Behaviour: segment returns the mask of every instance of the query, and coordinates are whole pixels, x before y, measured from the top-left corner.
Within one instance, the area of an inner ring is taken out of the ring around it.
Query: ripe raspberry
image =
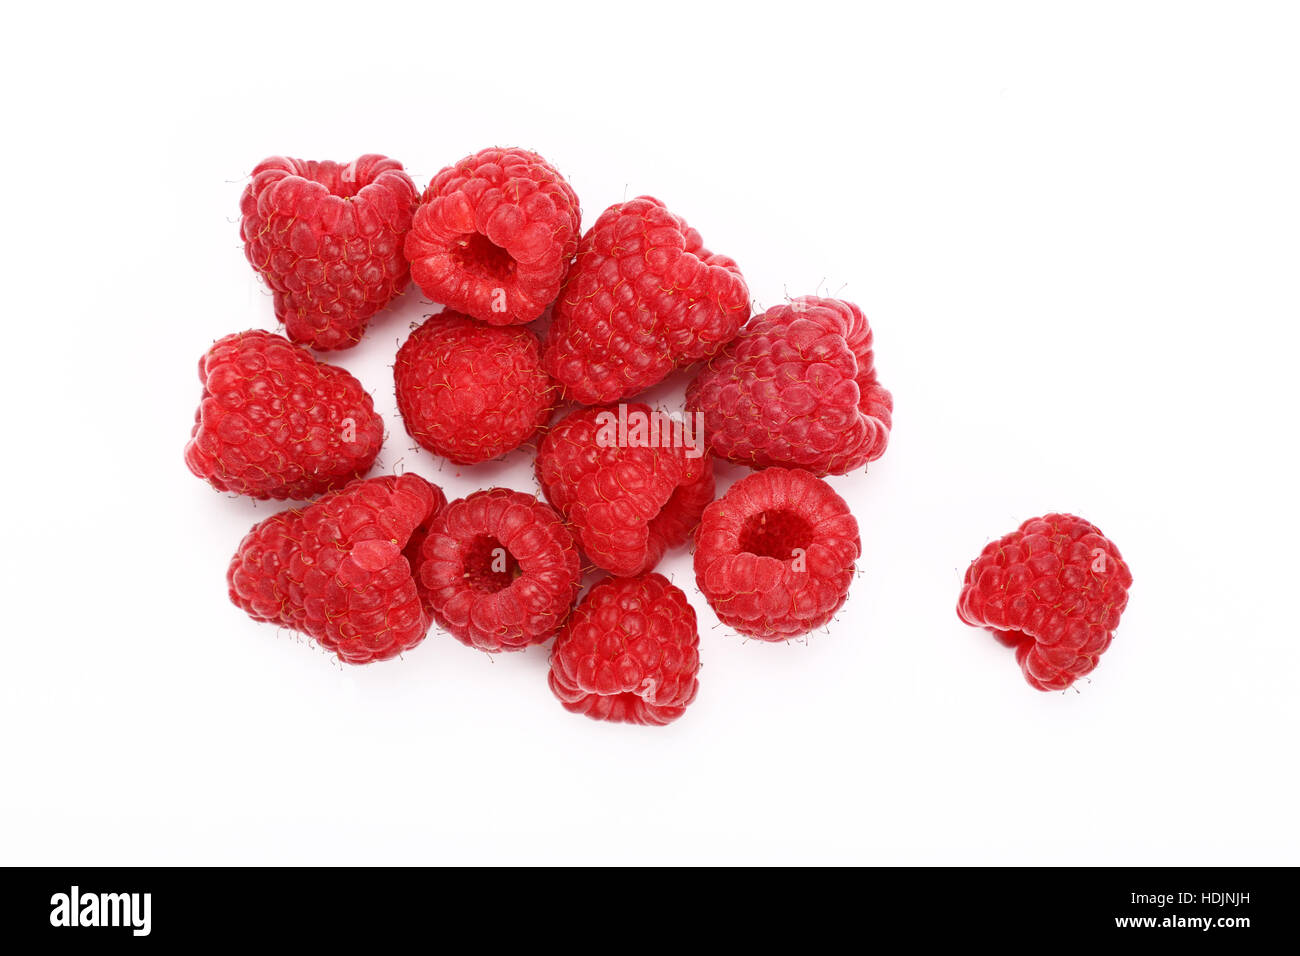
[[[551,653],[549,686],[567,710],[600,720],[662,726],[680,717],[697,694],[699,663],[696,617],[684,593],[658,573],[629,578],[607,577],[591,588],[560,631]]]
[[[416,186],[396,160],[369,153],[348,164],[271,157],[257,166],[241,198],[241,234],[248,260],[273,291],[275,313],[292,341],[320,350],[349,348],[359,341],[370,318],[404,290],[410,275],[402,250],[417,197]]]
[[[637,394],[664,379],[673,369],[712,356],[734,336],[749,315],[748,289],[734,260],[705,250],[700,234],[653,197],[645,196],[609,207],[582,239],[575,264],[557,302],[543,353],[544,365],[573,401],[589,405],[607,403]]]
[[[494,325],[522,324],[537,318],[556,297],[576,252],[580,227],[580,206],[577,196],[561,175],[542,157],[527,150],[490,148],[467,157],[436,174],[423,195],[404,249],[416,283],[432,300]]]
[[[639,575],[654,568],[668,548],[684,543],[715,492],[711,458],[684,447],[688,433],[680,429],[674,434],[671,419],[640,403],[616,408],[579,408],[552,427],[541,443],[536,460],[536,473],[547,499],[562,513],[588,558],[599,567],[621,576]]]
[[[205,385],[184,459],[192,472],[219,489],[263,499],[308,499],[364,475],[372,465],[382,445],[384,426],[363,386],[346,370],[317,361],[309,352],[270,332],[249,331],[220,338],[199,361],[199,378]]]
[[[1068,514],[1050,514],[1024,522],[1018,530],[988,544],[967,570],[957,607],[958,615],[967,624],[987,628],[1002,643],[1013,648],[1028,684],[1040,690],[1063,690],[1094,669],[1101,654],[1109,647],[1127,601],[1133,577],[1115,545],[1088,521]]]
[[[697,584],[720,620],[740,633],[766,641],[781,641],[825,625],[845,602],[861,549],[858,526],[845,501],[825,482],[807,472],[773,467],[745,476],[705,510],[698,530],[694,565]]]
[[[527,329],[490,327],[448,309],[417,327],[398,352],[395,368],[397,404],[408,432],[422,446],[458,464],[472,464],[495,458],[519,446],[548,421],[559,391],[540,365],[540,347],[535,335]]]
[[[703,412],[711,451],[722,458],[757,468],[773,465],[803,468],[817,475],[844,474],[882,456],[888,441],[893,409],[892,395],[877,382],[872,349],[873,333],[857,305],[836,299],[804,297],[771,309],[749,321],[736,339],[699,374],[687,390],[687,410]]]
[[[420,550],[419,581],[437,623],[463,643],[489,652],[519,650],[552,637],[577,598],[581,575],[579,558],[572,536],[553,509],[531,496],[499,487],[475,493],[450,504],[433,520]]]
[[[423,606],[411,571],[420,530],[446,502],[441,490],[417,476],[409,474],[357,481],[305,507],[277,513],[254,526],[241,543],[227,572],[230,600],[256,620],[275,623],[307,634],[348,663],[359,664],[391,658],[421,642],[431,622]]]

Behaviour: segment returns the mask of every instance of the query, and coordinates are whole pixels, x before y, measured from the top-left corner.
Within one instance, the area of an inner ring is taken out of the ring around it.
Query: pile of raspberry
[[[273,157],[258,164],[242,196],[240,230],[248,261],[269,287],[283,335],[255,329],[221,337],[198,362],[203,392],[185,457],[189,469],[221,492],[300,503],[255,524],[237,548],[226,575],[230,600],[251,617],[303,633],[351,665],[391,659],[416,646],[435,628],[471,648],[494,654],[550,643],[549,686],[564,708],[600,720],[664,726],[680,717],[697,696],[701,654],[697,617],[687,593],[655,570],[668,552],[693,546],[696,589],[720,621],[744,637],[779,643],[827,626],[845,604],[862,549],[858,523],[826,478],[861,470],[886,452],[894,402],[876,375],[872,327],[853,302],[808,295],[756,313],[737,262],[707,248],[700,233],[661,201],[646,195],[610,206],[582,233],[579,197],[553,164],[527,149],[490,147],[439,171],[421,193],[399,162],[373,153],[346,164]],[[1014,647],[1033,686],[1055,690],[1089,671],[1110,641],[1131,580],[1117,550],[1090,525],[1059,515],[1028,524],[971,565],[960,613]],[[411,281],[442,309],[415,327],[392,361],[397,405],[405,430],[420,447],[467,470],[523,447],[534,449],[539,493],[490,486],[450,503],[440,488],[414,473],[369,477],[384,441],[384,424],[362,382],[314,354],[350,348]],[[633,399],[681,368],[694,370],[680,408],[666,411]],[[715,485],[715,458],[751,469],[719,496]],[[1111,560],[1111,575],[1081,583],[1074,570],[1101,552]]]

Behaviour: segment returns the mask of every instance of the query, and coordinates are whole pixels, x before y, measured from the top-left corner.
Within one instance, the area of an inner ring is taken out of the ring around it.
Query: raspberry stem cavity
[[[508,282],[515,269],[515,261],[508,251],[494,243],[481,233],[473,233],[456,248],[453,254],[460,267],[466,272],[488,281]]]
[[[492,535],[482,534],[474,538],[465,552],[463,575],[469,586],[482,593],[496,593],[510,586],[521,573],[519,562],[499,540]]]
[[[780,560],[789,560],[796,550],[806,551],[813,539],[813,528],[805,518],[795,512],[784,509],[758,511],[747,519],[738,540],[741,550],[763,557],[771,557]]]

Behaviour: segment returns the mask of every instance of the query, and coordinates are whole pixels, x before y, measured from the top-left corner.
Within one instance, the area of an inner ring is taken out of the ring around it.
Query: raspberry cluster
[[[271,157],[257,166],[239,204],[246,258],[273,292],[274,312],[287,337],[256,329],[222,337],[200,359],[201,398],[184,458],[190,470],[224,493],[305,502],[264,519],[245,536],[228,567],[228,595],[249,617],[303,633],[349,664],[386,660],[416,646],[433,625],[474,650],[509,653],[552,641],[548,684],[565,709],[603,721],[663,726],[680,718],[697,696],[701,646],[696,612],[685,592],[654,570],[668,553],[693,541],[695,585],[719,621],[745,637],[779,643],[829,625],[848,599],[863,546],[857,520],[826,478],[859,470],[884,455],[892,431],[893,397],[877,377],[872,327],[857,304],[807,295],[751,316],[748,287],[735,260],[706,248],[700,233],[658,199],[646,196],[610,205],[583,235],[579,197],[554,165],[528,149],[489,147],[437,172],[421,194],[397,161],[372,153],[346,164]],[[1037,689],[1062,689],[1091,671],[1113,638],[1133,578],[1115,546],[1081,518],[1052,513],[987,546],[966,573],[959,616],[1013,647],[1027,679]],[[401,423],[421,449],[470,468],[536,442],[535,471],[542,496],[492,486],[450,503],[440,488],[413,474],[368,477],[384,441],[384,423],[358,379],[308,352],[349,348],[411,279],[442,308],[413,329],[394,357],[393,380]],[[626,400],[698,363],[678,414]],[[715,459],[753,469],[715,498]],[[583,594],[584,571],[604,572]]]

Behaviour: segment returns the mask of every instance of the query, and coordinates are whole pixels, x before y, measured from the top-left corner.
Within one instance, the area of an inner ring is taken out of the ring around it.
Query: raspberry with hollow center
[[[720,620],[740,633],[766,641],[780,641],[810,631],[827,623],[846,600],[860,549],[858,526],[843,499],[826,482],[800,469],[767,468],[744,477],[705,509],[698,529],[694,566],[698,586]]]
[[[739,546],[741,550],[761,556],[776,558],[783,561],[797,550],[806,550],[813,537],[812,526],[805,518],[793,511],[782,509],[754,513],[746,520],[739,537]]]
[[[1093,524],[1072,514],[1054,513],[1025,521],[1017,530],[989,543],[967,569],[956,609],[962,622],[989,630],[999,642],[1014,648],[1027,683],[1041,691],[1063,690],[1093,670],[1110,643],[1127,603],[1133,575],[1114,544]]]
[[[318,350],[346,349],[358,343],[371,317],[405,289],[410,273],[403,251],[417,197],[417,189],[398,161],[370,153],[348,164],[270,157],[257,166],[241,198],[241,233],[247,259],[273,291],[275,313],[291,340]]]
[[[697,694],[699,662],[696,616],[683,592],[658,573],[629,578],[607,577],[591,588],[561,630],[551,652],[549,686],[567,710],[600,720],[662,726],[680,717]]]
[[[538,154],[519,148],[490,148],[466,157],[435,175],[423,195],[404,245],[414,281],[430,299],[492,325],[516,325],[537,319],[557,296],[578,247],[581,212],[577,196],[557,170]]]
[[[578,593],[581,575],[580,560],[572,536],[553,509],[529,495],[497,487],[478,492],[449,504],[432,522],[419,550],[419,583],[437,623],[463,643],[488,652],[519,650],[548,639],[567,615]]]

